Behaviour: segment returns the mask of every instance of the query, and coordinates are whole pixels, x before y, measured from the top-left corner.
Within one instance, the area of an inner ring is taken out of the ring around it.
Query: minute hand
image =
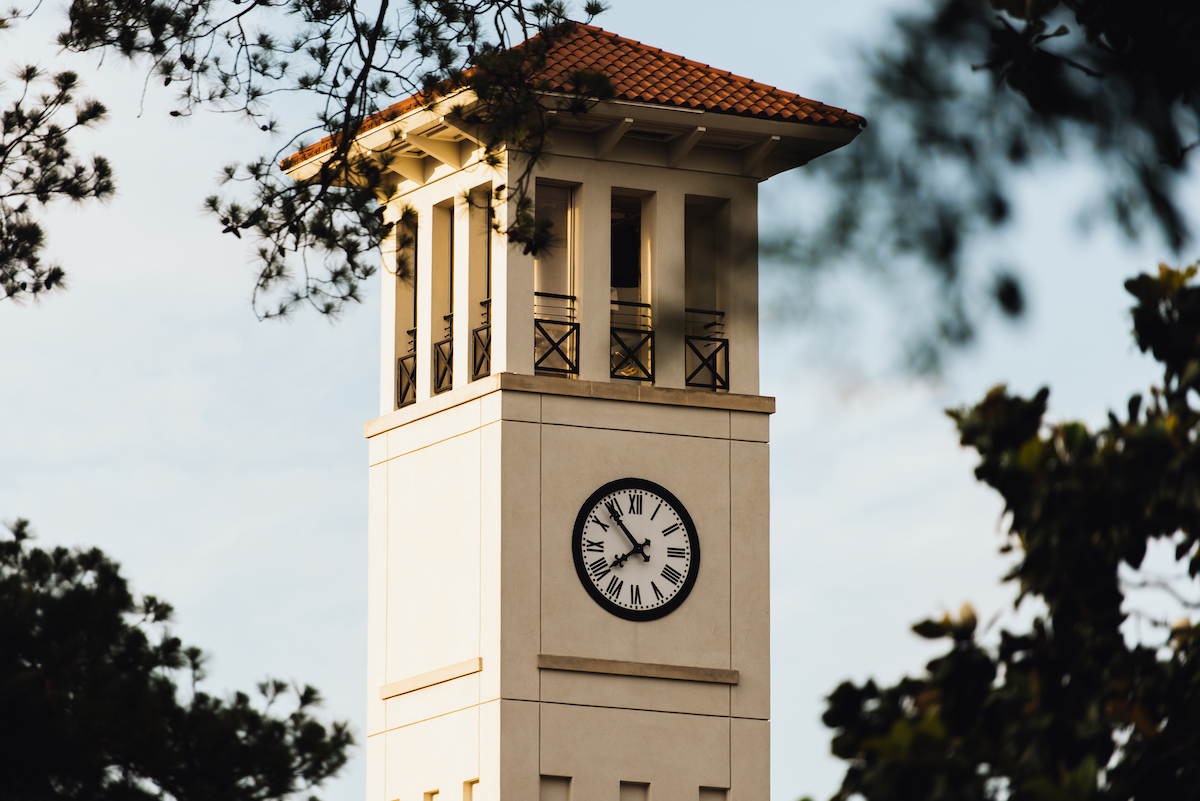
[[[634,549],[623,557],[618,557],[618,561],[622,563],[635,552],[643,556],[643,560],[648,562],[650,558],[644,549],[650,546],[650,540],[646,539],[643,543],[639,543],[624,524],[619,508],[614,502],[607,502],[605,505],[612,519],[631,542]]]

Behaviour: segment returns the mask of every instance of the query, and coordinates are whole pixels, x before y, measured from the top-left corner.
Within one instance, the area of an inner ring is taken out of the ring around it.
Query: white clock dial
[[[676,497],[656,483],[630,478],[611,482],[595,492],[582,507],[576,521],[572,545],[577,572],[584,587],[597,603],[613,614],[632,620],[649,620],[664,616],[679,606],[691,591],[699,566],[699,544],[692,518]]]

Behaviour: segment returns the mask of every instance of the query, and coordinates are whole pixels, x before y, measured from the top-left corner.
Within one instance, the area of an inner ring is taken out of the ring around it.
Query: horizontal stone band
[[[477,657],[384,685],[380,689],[380,697],[384,700],[430,686],[482,671],[482,661],[481,657]]]
[[[592,658],[538,654],[538,669],[567,671],[667,679],[736,685],[739,681],[739,672],[735,670]]]

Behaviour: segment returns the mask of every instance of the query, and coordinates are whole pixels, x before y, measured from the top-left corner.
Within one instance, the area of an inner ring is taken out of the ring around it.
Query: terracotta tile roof
[[[867,123],[863,117],[669,53],[588,25],[577,24],[573,32],[555,43],[547,54],[546,68],[541,76],[557,91],[569,91],[569,75],[576,70],[590,70],[605,74],[613,85],[617,99],[696,109],[733,115],[845,128],[860,128]]]
[[[546,82],[549,91],[572,92],[571,73],[583,70],[598,72],[608,77],[615,91],[615,99],[702,110],[710,112],[839,128],[862,128],[867,121],[861,116],[720,70],[611,33],[594,26],[576,23],[573,31],[555,42],[546,55],[546,67],[535,77]],[[427,102],[429,97],[418,95],[406,99],[365,119],[359,131],[369,130]],[[332,148],[334,140],[329,137],[288,157],[280,164],[284,169]]]

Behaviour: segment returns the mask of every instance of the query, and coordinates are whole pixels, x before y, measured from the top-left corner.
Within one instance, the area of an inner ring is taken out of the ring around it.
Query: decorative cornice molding
[[[544,670],[554,670],[665,679],[735,685],[739,683],[739,672],[735,670],[604,659],[543,654],[538,654],[538,668]]]

